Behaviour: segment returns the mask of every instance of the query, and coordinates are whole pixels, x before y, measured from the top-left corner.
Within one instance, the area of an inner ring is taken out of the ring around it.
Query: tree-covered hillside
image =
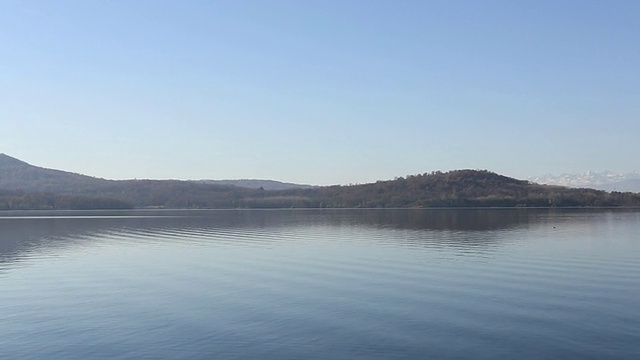
[[[324,187],[312,190],[283,192],[289,196],[299,196],[300,202],[321,207],[457,207],[490,206],[510,207],[519,206],[535,207],[600,206],[640,206],[640,194],[607,192],[590,189],[572,189],[563,187],[534,184],[500,175],[484,170],[458,170],[449,172],[437,172],[408,176],[404,178],[361,185]]]
[[[0,189],[7,190],[18,190],[37,193],[48,193],[80,195],[95,195],[95,189],[114,183],[115,181],[107,180],[74,173],[34,166],[22,161],[4,154],[0,154]]]
[[[574,189],[556,186],[541,185],[500,175],[484,170],[460,170],[448,172],[433,172],[362,185],[336,186],[275,190],[253,189],[229,185],[211,184],[189,181],[163,180],[105,180],[82,175],[36,167],[0,153],[0,209],[53,208],[115,208],[138,207],[183,208],[332,208],[445,207],[557,207],[580,206],[640,206],[640,194],[598,191],[591,189]]]
[[[133,203],[114,198],[71,195],[56,195],[49,193],[29,193],[17,190],[0,190],[0,210],[48,210],[52,209],[69,210],[119,209],[128,209],[133,208]]]

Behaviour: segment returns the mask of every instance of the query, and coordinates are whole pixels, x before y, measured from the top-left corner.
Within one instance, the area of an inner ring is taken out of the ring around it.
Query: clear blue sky
[[[620,173],[640,169],[640,1],[345,1],[154,1],[42,1],[4,0],[0,4],[0,151],[33,164],[108,178],[176,178],[181,179],[264,178],[312,184],[361,183],[419,173],[463,168],[486,169],[518,178],[551,173],[612,170]]]

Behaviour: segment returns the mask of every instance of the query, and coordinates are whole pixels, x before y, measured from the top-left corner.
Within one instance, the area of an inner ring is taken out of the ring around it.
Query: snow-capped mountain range
[[[529,181],[541,184],[556,185],[577,188],[591,188],[609,191],[632,192],[640,192],[640,172],[635,172],[623,174],[619,174],[608,171],[600,172],[589,171],[579,174],[569,174],[565,173],[560,175],[555,175],[549,174],[542,176],[528,178]]]

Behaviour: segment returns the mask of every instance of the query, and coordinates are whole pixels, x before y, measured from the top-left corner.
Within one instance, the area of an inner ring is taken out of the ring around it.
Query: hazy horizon
[[[266,179],[313,185],[364,183],[438,170],[483,169],[520,179],[546,174],[581,173],[588,170],[628,173],[640,170],[633,154],[639,154],[640,114],[640,48],[638,44],[640,3],[632,1],[606,2],[441,2],[289,1],[267,2],[188,2],[11,1],[0,4],[0,67],[0,127],[5,135],[0,152],[35,165],[109,179]]]

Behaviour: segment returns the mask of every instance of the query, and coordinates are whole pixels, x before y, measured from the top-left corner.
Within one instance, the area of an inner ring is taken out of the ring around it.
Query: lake
[[[355,210],[268,210],[0,212],[0,358],[5,359],[485,359],[503,358],[532,359],[640,359],[640,210],[609,209],[519,209]]]

